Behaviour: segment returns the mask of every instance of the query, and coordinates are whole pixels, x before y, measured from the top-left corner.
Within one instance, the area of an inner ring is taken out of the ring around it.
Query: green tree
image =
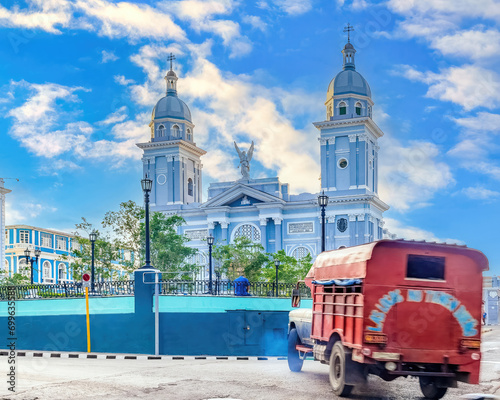
[[[269,254],[269,260],[263,268],[262,271],[262,275],[265,280],[269,282],[274,282],[276,277],[276,267],[274,262],[277,258],[280,262],[278,270],[278,278],[279,282],[295,283],[299,280],[303,280],[309,271],[312,265],[312,257],[309,253],[304,257],[298,260],[291,256],[286,255],[285,250],[279,250],[277,253]]]
[[[14,273],[11,277],[7,276],[3,277],[0,281],[0,285],[4,286],[19,285],[26,285],[30,284],[30,277],[20,273]]]
[[[221,270],[229,279],[233,280],[243,273],[248,280],[253,281],[260,280],[262,266],[269,261],[262,245],[254,243],[249,239],[245,237],[237,237],[233,243],[222,245],[216,245],[213,252],[213,256],[215,260],[219,261]]]
[[[118,277],[117,268],[123,268],[127,271],[126,265],[121,267],[117,264],[121,263],[121,250],[116,245],[116,241],[113,241],[109,235],[93,227],[94,226],[83,217],[82,222],[75,225],[77,230],[75,233],[75,238],[79,245],[77,249],[73,249],[71,256],[62,255],[60,259],[69,261],[73,272],[73,278],[78,281],[84,272],[91,272],[92,251],[89,236],[91,232],[95,232],[97,236],[95,243],[94,255],[95,275],[95,280],[114,279]],[[85,232],[85,236],[81,235]]]
[[[197,253],[197,249],[192,248],[185,245],[189,240],[186,236],[177,234],[177,228],[186,222],[183,218],[177,215],[167,216],[160,212],[155,212],[151,214],[150,223],[150,248],[152,265],[161,271],[167,272],[166,277],[170,279],[183,277],[185,280],[192,272],[196,273],[201,267],[187,261]],[[142,228],[141,237],[145,238],[145,229]]]
[[[71,257],[61,256],[67,260],[71,258],[75,279],[80,279],[83,272],[89,271],[91,263],[91,243],[88,237],[93,230],[98,236],[95,246],[95,266],[97,276],[104,278],[115,278],[118,267],[129,273],[144,265],[145,232],[144,209],[131,200],[120,204],[119,211],[110,211],[106,213],[101,224],[104,229],[98,230],[83,217],[81,223],[77,224],[75,235],[80,247],[74,251]],[[164,272],[169,272],[167,278],[179,278],[181,272],[189,272],[182,277],[186,278],[192,272],[196,272],[200,267],[186,261],[198,251],[185,245],[189,240],[186,236],[177,234],[178,227],[185,223],[184,219],[176,215],[166,217],[162,212],[155,212],[150,215],[150,244],[151,262],[153,266]],[[130,259],[124,258],[124,251],[130,251]]]

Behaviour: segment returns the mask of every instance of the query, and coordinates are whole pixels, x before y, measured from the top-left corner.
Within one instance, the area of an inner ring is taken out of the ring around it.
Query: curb
[[[63,352],[50,352],[28,351],[16,351],[16,357],[37,358],[47,358],[96,359],[119,360],[166,360],[170,361],[175,360],[209,360],[213,361],[226,360],[236,361],[234,360],[249,361],[266,361],[271,360],[278,361],[287,360],[287,357],[233,356],[168,356],[164,355],[160,356],[148,355],[137,355],[115,354],[89,353]],[[11,352],[3,350],[0,353],[0,357],[7,357]]]

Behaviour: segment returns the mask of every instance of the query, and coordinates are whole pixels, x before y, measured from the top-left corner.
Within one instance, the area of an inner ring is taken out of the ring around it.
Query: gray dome
[[[167,76],[175,76],[176,78],[176,75],[174,71],[173,70],[169,70],[166,75]]]
[[[337,74],[337,75],[330,83],[328,90],[328,96],[330,97],[334,95],[349,94],[354,94],[366,96],[371,98],[371,91],[369,86],[366,80],[356,71],[352,69],[346,69]]]
[[[175,95],[168,95],[168,96],[161,98],[156,105],[153,110],[152,119],[161,118],[176,118],[186,120],[192,122],[191,118],[191,114],[189,109],[187,105]]]

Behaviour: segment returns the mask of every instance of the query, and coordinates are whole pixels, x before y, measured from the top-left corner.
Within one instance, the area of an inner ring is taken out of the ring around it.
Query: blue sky
[[[21,223],[70,231],[83,215],[96,224],[107,210],[117,209],[120,202],[132,199],[141,203],[141,152],[134,144],[147,141],[152,108],[163,93],[168,53],[175,53],[179,96],[191,107],[196,144],[209,152],[203,157],[205,190],[210,182],[238,178],[238,163],[232,140],[247,148],[253,139],[256,144],[251,173],[253,177],[278,176],[296,193],[319,191],[319,146],[312,122],[325,120],[324,103],[329,82],[342,67],[341,49],[347,40],[342,30],[348,21],[356,28],[351,41],[357,49],[356,66],[372,87],[375,121],[385,133],[380,142],[380,197],[392,207],[385,215],[387,228],[401,237],[462,243],[481,250],[489,257],[491,273],[500,274],[500,256],[497,250],[500,191],[500,169],[498,137],[500,130],[500,75],[498,71],[500,44],[500,3],[492,0],[438,1],[434,0],[370,2],[363,0],[162,1],[114,2],[106,0],[30,0],[0,2],[0,177],[20,178],[19,182],[8,180],[7,224]]]

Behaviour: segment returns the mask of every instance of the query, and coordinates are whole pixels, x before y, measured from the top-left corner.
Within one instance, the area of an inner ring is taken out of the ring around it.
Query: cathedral
[[[342,50],[343,68],[331,81],[327,88],[325,121],[313,122],[319,133],[321,176],[321,186],[318,193],[292,195],[288,183],[281,183],[278,177],[251,179],[250,165],[254,144],[246,151],[234,144],[240,160],[242,178],[236,181],[210,183],[207,201],[202,203],[202,156],[207,153],[195,144],[195,128],[189,108],[178,96],[177,89],[178,78],[171,65],[166,77],[166,95],[159,100],[153,109],[151,123],[151,141],[136,145],[144,151],[142,160],[144,172],[153,180],[151,195],[151,210],[182,216],[186,222],[179,231],[191,239],[187,244],[199,250],[194,262],[200,265],[208,265],[206,236],[213,235],[216,243],[229,244],[237,237],[244,236],[262,245],[266,252],[276,252],[283,249],[287,254],[299,259],[310,253],[314,258],[321,250],[321,221],[317,195],[323,191],[329,198],[326,210],[326,250],[357,245],[381,239],[383,235],[383,212],[389,208],[378,196],[378,139],[384,134],[372,119],[372,103],[370,86],[355,67],[355,49],[349,41]],[[200,279],[207,278],[207,269],[201,273]]]

